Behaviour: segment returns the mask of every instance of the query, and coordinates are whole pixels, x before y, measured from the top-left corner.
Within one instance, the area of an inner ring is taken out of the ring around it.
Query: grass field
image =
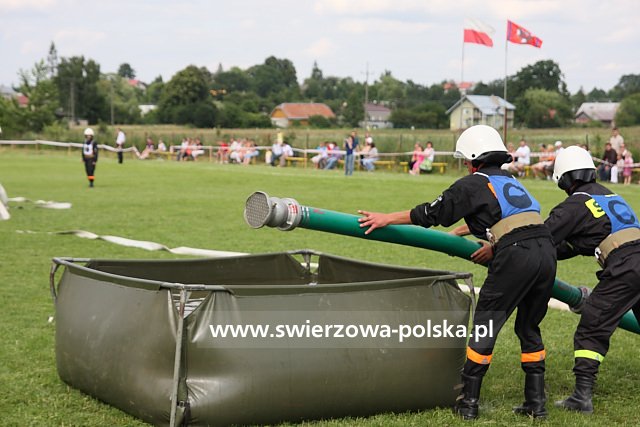
[[[299,229],[286,233],[270,229],[251,230],[243,221],[242,214],[245,198],[257,189],[274,196],[296,198],[301,204],[350,213],[360,209],[387,211],[406,209],[433,199],[456,178],[456,173],[416,177],[394,173],[358,173],[347,179],[338,171],[320,171],[298,168],[272,168],[261,165],[246,167],[201,162],[133,161],[127,158],[122,166],[106,156],[98,162],[96,187],[89,190],[79,155],[0,150],[0,181],[10,196],[72,202],[72,210],[47,210],[28,204],[11,203],[11,220],[0,222],[0,332],[2,340],[0,347],[0,425],[19,426],[136,426],[145,424],[64,384],[56,374],[54,348],[54,325],[46,320],[55,313],[48,290],[48,274],[53,256],[130,259],[179,257],[165,252],[152,252],[45,232],[76,229],[162,243],[170,247],[185,246],[254,253],[308,248],[366,261],[474,272],[476,286],[485,278],[485,269],[448,256],[420,249]],[[549,404],[550,417],[546,425],[639,425],[640,337],[620,330],[613,337],[611,350],[603,364],[594,399],[595,415],[588,417],[559,411]],[[529,425],[532,421],[512,415],[510,408],[522,402],[523,375],[519,364],[519,347],[510,321],[498,339],[494,360],[482,388],[480,425]],[[573,333],[579,317],[575,314],[551,310],[542,325],[547,351],[547,384],[549,401],[560,399],[572,390]],[[466,425],[445,408],[412,414],[384,414],[365,419],[348,419],[317,422],[308,425],[347,426]],[[560,262],[557,276],[574,285],[595,285],[596,263],[586,258]],[[545,215],[564,195],[550,182],[528,180],[524,182],[541,203]],[[614,188],[640,211],[638,186]],[[18,233],[19,229],[37,232],[32,234]]]

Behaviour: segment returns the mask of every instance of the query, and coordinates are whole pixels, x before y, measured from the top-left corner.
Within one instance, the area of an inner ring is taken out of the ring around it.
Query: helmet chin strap
[[[476,165],[475,166],[473,161],[470,162],[471,166],[471,172],[472,174],[478,172],[484,165],[484,163],[479,163]]]

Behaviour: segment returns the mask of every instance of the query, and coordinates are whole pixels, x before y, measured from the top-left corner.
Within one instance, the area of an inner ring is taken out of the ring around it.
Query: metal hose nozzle
[[[283,198],[269,197],[265,192],[257,191],[250,195],[245,203],[244,216],[246,223],[253,228],[260,228],[266,225],[270,227],[276,227],[280,230],[285,231],[293,230],[300,222],[302,217],[302,208],[296,200],[289,198]]]

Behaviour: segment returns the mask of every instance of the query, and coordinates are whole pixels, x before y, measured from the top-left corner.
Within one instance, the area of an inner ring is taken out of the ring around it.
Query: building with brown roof
[[[615,115],[620,104],[616,102],[584,102],[579,108],[575,115],[575,123],[584,124],[593,121],[598,121],[608,126],[613,126]]]
[[[296,122],[303,126],[308,125],[310,116],[322,116],[328,119],[334,119],[335,115],[331,108],[325,104],[321,103],[282,103],[274,108],[270,116],[272,124],[277,127],[285,128]]]

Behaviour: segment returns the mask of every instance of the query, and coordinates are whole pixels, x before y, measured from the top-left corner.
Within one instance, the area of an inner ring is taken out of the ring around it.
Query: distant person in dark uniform
[[[555,404],[560,407],[584,413],[593,413],[592,395],[599,367],[608,352],[611,337],[622,317],[632,308],[636,318],[640,320],[640,225],[638,217],[629,204],[623,198],[596,182],[596,169],[590,154],[582,148],[573,145],[557,155],[553,176],[559,188],[565,191],[569,197],[552,209],[545,223],[551,232],[557,251],[558,259],[568,259],[578,255],[595,256],[602,270],[596,273],[599,282],[588,297],[581,311],[581,317],[574,335],[574,360],[575,390],[569,397]]]
[[[85,139],[83,144],[82,151],[82,159],[84,163],[85,167],[86,174],[89,181],[89,187],[94,187],[95,174],[95,170],[98,159],[98,145],[94,138],[94,132],[92,128],[87,128],[84,132]]]
[[[468,341],[467,358],[462,374],[462,391],[456,400],[454,411],[465,419],[475,419],[478,415],[480,391],[483,378],[489,368],[497,335],[511,314],[517,309],[515,328],[521,347],[521,367],[525,373],[524,404],[513,409],[515,413],[536,418],[546,418],[544,382],[546,352],[538,326],[546,314],[556,272],[556,255],[549,230],[543,225],[539,204],[524,187],[508,172],[501,169],[501,165],[513,161],[497,131],[490,126],[478,125],[465,130],[457,140],[455,157],[463,159],[469,174],[455,182],[431,203],[420,204],[411,210],[385,214],[361,211],[360,226],[367,228],[366,234],[391,224],[412,224],[428,227],[437,225],[450,226],[462,219],[467,223],[453,230],[456,235],[472,234],[486,242],[470,257],[475,263],[488,264],[488,275],[482,287],[474,315],[474,331],[480,327],[488,328],[493,324],[494,335]]]

